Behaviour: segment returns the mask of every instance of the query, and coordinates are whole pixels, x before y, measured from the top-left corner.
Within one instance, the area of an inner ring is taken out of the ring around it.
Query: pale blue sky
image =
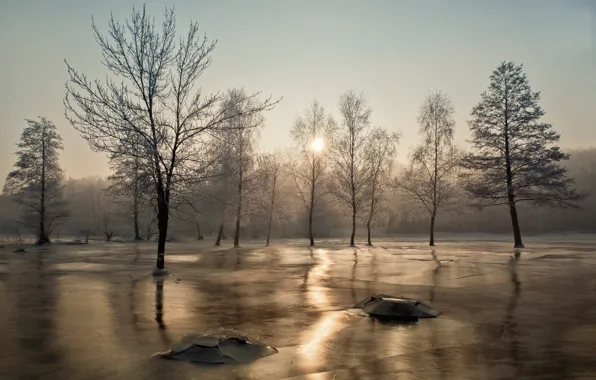
[[[147,1],[148,10],[159,17],[166,5],[175,5],[179,31],[184,32],[191,18],[200,22],[202,29],[210,38],[219,40],[212,66],[203,76],[204,89],[211,92],[237,86],[285,98],[275,110],[267,114],[267,127],[262,133],[261,147],[268,150],[290,144],[288,133],[295,115],[315,98],[336,114],[338,96],[348,89],[364,92],[374,110],[373,123],[390,129],[402,131],[401,156],[416,142],[416,115],[419,105],[430,90],[439,89],[450,93],[456,108],[458,140],[463,142],[468,136],[467,120],[470,111],[487,85],[489,73],[503,60],[523,62],[534,89],[542,91],[546,119],[561,133],[563,147],[596,146],[596,0],[458,1],[347,1],[332,0],[274,1],[224,1],[179,0],[175,1]],[[70,0],[0,0],[0,181],[4,180],[14,161],[13,153],[26,117],[47,116],[56,123],[65,143],[62,164],[69,176],[104,175],[108,172],[103,155],[91,152],[87,145],[67,123],[63,115],[64,84],[67,77],[64,59],[91,77],[102,77],[106,71],[99,64],[100,53],[94,41],[90,24],[91,15],[95,16],[97,24],[104,30],[111,10],[118,19],[128,17],[133,4],[140,6],[142,2],[110,0],[100,1]]]

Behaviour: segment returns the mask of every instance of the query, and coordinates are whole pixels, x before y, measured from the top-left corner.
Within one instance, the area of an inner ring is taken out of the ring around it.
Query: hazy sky
[[[468,136],[467,118],[471,109],[487,86],[489,73],[504,59],[523,63],[534,89],[542,91],[542,104],[547,113],[546,118],[561,134],[563,147],[586,147],[596,145],[596,0],[458,1],[387,0],[383,1],[313,0],[275,1],[180,0],[176,1],[147,1],[148,11],[160,17],[165,6],[175,5],[179,31],[185,32],[190,19],[197,20],[208,37],[219,40],[211,67],[202,78],[204,91],[212,92],[238,86],[284,98],[277,108],[266,115],[268,125],[262,133],[261,146],[267,150],[289,145],[289,129],[296,115],[315,98],[336,114],[338,97],[348,89],[363,91],[373,109],[373,124],[402,132],[402,158],[417,139],[416,115],[420,104],[429,91],[439,89],[449,93],[455,104],[458,140],[463,142]],[[62,102],[67,76],[64,59],[92,78],[105,76],[105,72],[100,63],[100,52],[94,40],[90,24],[92,14],[100,28],[105,31],[110,11],[119,19],[128,17],[135,2],[119,0],[0,0],[0,184],[13,164],[15,146],[27,118],[46,116],[56,123],[65,145],[61,160],[67,176],[107,175],[105,156],[90,151],[86,143],[66,121]]]

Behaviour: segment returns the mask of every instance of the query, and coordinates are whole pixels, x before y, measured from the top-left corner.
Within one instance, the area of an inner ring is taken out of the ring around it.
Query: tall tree
[[[67,63],[69,78],[67,83],[65,100],[66,116],[75,129],[79,131],[94,150],[122,156],[130,155],[131,137],[136,136],[145,146],[146,159],[150,164],[155,188],[154,197],[157,208],[158,240],[155,274],[165,273],[165,250],[170,212],[170,201],[177,182],[185,180],[181,173],[193,171],[191,167],[196,164],[193,158],[201,154],[196,150],[217,130],[226,127],[226,121],[240,116],[239,111],[249,115],[274,107],[274,103],[269,99],[258,101],[258,93],[235,99],[238,104],[230,104],[225,108],[220,106],[223,96],[219,93],[203,97],[197,83],[203,72],[212,64],[210,56],[217,44],[199,36],[198,23],[191,23],[187,35],[179,40],[175,39],[176,23],[173,9],[166,9],[162,28],[156,28],[154,19],[148,15],[144,7],[140,10],[133,9],[131,19],[121,23],[111,17],[107,37],[93,24],[94,34],[103,55],[103,63],[111,72],[114,77],[103,83],[99,80],[91,81]]]
[[[217,157],[215,167],[217,175],[210,183],[209,190],[209,194],[217,206],[219,216],[218,221],[218,229],[215,246],[220,246],[222,239],[225,239],[225,226],[226,222],[229,218],[234,202],[234,190],[232,187],[233,183],[234,163],[233,159],[234,155],[232,138],[232,134],[221,131],[217,136],[215,153]]]
[[[285,163],[280,153],[275,153],[273,154],[265,155],[261,157],[261,166],[263,169],[267,182],[268,193],[269,197],[267,206],[268,216],[267,234],[266,241],[266,246],[269,246],[273,220],[274,218],[276,202],[280,186],[280,178],[283,172],[283,167]]]
[[[133,226],[134,240],[142,240],[140,229],[140,214],[143,209],[150,205],[154,187],[152,173],[152,167],[146,158],[142,141],[137,140],[139,136],[131,136],[130,140],[131,142],[127,155],[121,155],[111,154],[109,162],[112,173],[108,178],[110,185],[106,190],[107,195],[113,198],[114,202],[121,204],[124,208],[124,213],[127,217],[132,219]]]
[[[100,188],[97,194],[92,194],[92,214],[95,226],[102,234],[105,241],[110,242],[115,234],[113,221],[114,207],[113,199],[106,190]]]
[[[551,125],[540,120],[545,113],[539,105],[540,93],[532,91],[522,65],[511,62],[502,62],[491,75],[489,88],[481,96],[481,100],[472,110],[469,124],[472,135],[473,152],[467,155],[463,162],[463,167],[470,171],[464,175],[467,181],[465,188],[467,192],[478,200],[480,206],[507,205],[510,214],[515,247],[520,249],[523,245],[516,204],[520,202],[530,202],[538,206],[545,205],[565,207],[576,207],[576,202],[583,197],[572,188],[573,180],[566,176],[566,169],[559,163],[570,158],[555,143],[559,141],[560,135],[554,131]]]
[[[20,149],[16,152],[17,158],[15,169],[8,174],[3,190],[4,194],[11,195],[24,211],[22,222],[30,227],[36,227],[37,233],[37,244],[42,245],[50,242],[50,233],[60,219],[66,216],[65,204],[62,197],[63,173],[59,163],[59,151],[63,149],[62,140],[53,123],[45,117],[40,117],[39,120],[26,120],[28,124],[22,132],[21,140],[16,146]]]
[[[256,192],[263,187],[259,179],[261,172],[257,164],[254,148],[258,134],[258,129],[263,125],[263,117],[258,113],[246,113],[236,108],[241,104],[238,100],[246,97],[244,90],[234,89],[228,91],[226,100],[223,105],[229,112],[242,115],[225,121],[227,126],[224,133],[228,135],[228,142],[231,146],[231,155],[232,165],[231,169],[232,181],[235,192],[235,218],[234,247],[239,247],[241,220],[250,205],[251,207],[257,197]]]
[[[296,156],[290,163],[291,174],[301,199],[308,213],[308,228],[310,247],[314,246],[313,218],[317,202],[326,192],[323,186],[330,151],[324,146],[332,141],[337,129],[336,123],[316,99],[302,114],[297,116],[291,130],[291,135],[297,151]]]
[[[409,167],[405,169],[397,184],[403,190],[416,202],[422,204],[430,215],[429,246],[435,246],[434,236],[435,222],[438,213],[453,203],[457,194],[454,181],[459,162],[460,154],[453,141],[455,122],[453,117],[454,109],[448,95],[438,91],[429,95],[421,106],[418,117],[419,131],[423,141],[411,153]]]
[[[342,120],[339,132],[332,145],[333,157],[333,166],[331,186],[332,192],[336,199],[349,209],[352,227],[350,241],[350,246],[355,246],[356,225],[359,212],[363,209],[368,199],[368,193],[370,184],[371,168],[366,156],[371,126],[370,117],[372,111],[362,93],[358,94],[348,91],[340,97],[339,108]]]
[[[201,225],[203,217],[209,210],[208,204],[212,197],[209,191],[212,187],[213,179],[221,174],[218,160],[230,158],[224,155],[220,156],[218,151],[220,147],[218,139],[214,138],[205,143],[195,147],[196,157],[188,158],[193,160],[192,170],[181,172],[177,175],[184,177],[184,181],[179,181],[176,191],[173,207],[179,219],[195,224],[197,240],[203,240],[203,236],[201,232]]]
[[[372,246],[371,233],[371,225],[374,219],[383,209],[383,203],[385,200],[386,191],[390,184],[390,179],[396,153],[396,145],[399,140],[399,135],[396,133],[389,134],[385,129],[377,127],[372,130],[370,136],[366,151],[366,158],[371,172],[368,187],[369,207],[366,221],[367,231],[367,245]]]

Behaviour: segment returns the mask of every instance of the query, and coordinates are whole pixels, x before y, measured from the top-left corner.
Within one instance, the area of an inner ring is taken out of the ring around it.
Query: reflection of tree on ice
[[[517,370],[519,367],[520,358],[519,356],[520,352],[518,339],[517,322],[515,318],[515,314],[520,295],[521,295],[521,282],[518,276],[518,264],[520,257],[520,251],[516,250],[514,255],[509,259],[508,264],[510,276],[510,280],[512,287],[512,291],[510,299],[506,309],[505,319],[503,325],[503,329],[502,338],[509,341],[510,354],[516,368]]]

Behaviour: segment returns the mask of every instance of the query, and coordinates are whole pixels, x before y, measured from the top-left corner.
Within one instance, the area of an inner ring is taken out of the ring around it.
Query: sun
[[[316,138],[312,141],[311,145],[312,149],[316,152],[319,152],[323,150],[324,148],[324,140],[321,138]]]

